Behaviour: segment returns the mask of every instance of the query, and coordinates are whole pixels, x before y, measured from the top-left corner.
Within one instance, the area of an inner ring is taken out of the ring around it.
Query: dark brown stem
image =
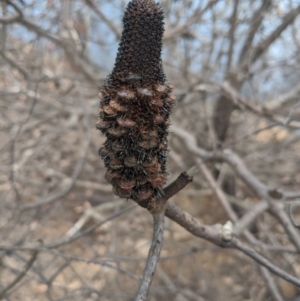
[[[194,179],[185,172],[184,172],[180,174],[177,179],[168,185],[164,190],[165,195],[159,199],[161,201],[165,202],[180,191],[188,184]]]

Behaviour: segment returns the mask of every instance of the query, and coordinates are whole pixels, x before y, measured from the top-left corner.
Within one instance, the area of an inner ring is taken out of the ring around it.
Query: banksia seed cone
[[[162,188],[166,182],[167,175],[166,168],[168,128],[170,124],[169,115],[175,103],[175,98],[171,93],[172,87],[166,84],[161,59],[163,29],[163,13],[159,5],[152,0],[132,0],[128,5],[123,20],[124,27],[114,68],[101,89],[100,98],[101,98],[99,120],[96,127],[108,138],[99,152],[104,161],[107,171],[105,176],[106,180],[112,184],[114,193],[122,198],[132,198],[145,208],[153,198],[162,194]]]

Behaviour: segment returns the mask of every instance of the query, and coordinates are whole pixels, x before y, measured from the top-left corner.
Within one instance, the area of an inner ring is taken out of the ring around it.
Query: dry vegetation
[[[183,170],[193,174],[195,180],[169,200],[194,217],[202,225],[224,224],[229,220],[233,221],[234,240],[227,243],[221,240],[199,239],[187,225],[166,218],[163,248],[148,300],[203,301],[231,300],[236,301],[297,301],[300,297],[299,288],[263,267],[243,250],[239,243],[249,247],[300,282],[300,232],[299,228],[300,206],[300,68],[299,1],[285,0],[233,0],[179,1],[161,0],[166,16],[166,31],[164,37],[164,69],[178,99],[172,118],[168,164],[169,182],[173,182]],[[112,194],[111,187],[104,180],[104,165],[97,152],[104,139],[95,128],[99,102],[99,87],[112,68],[121,31],[121,16],[128,1],[81,0],[71,1],[46,0],[34,1],[3,0],[0,4],[0,279],[0,300],[45,301],[74,300],[134,300],[145,265],[153,231],[151,215],[133,202],[119,199]]]

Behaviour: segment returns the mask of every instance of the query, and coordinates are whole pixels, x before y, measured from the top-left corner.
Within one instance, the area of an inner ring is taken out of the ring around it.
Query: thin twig
[[[270,293],[273,297],[275,301],[284,301],[283,297],[282,297],[278,288],[268,269],[265,269],[267,268],[261,266],[260,269],[262,275],[269,288],[269,291]]]
[[[164,222],[164,211],[157,213],[153,214],[153,227],[154,225],[153,237],[151,246],[149,250],[147,261],[143,276],[135,301],[145,301],[149,293],[150,287],[153,279],[157,264],[158,263],[163,242]]]
[[[185,172],[184,172],[180,174],[176,180],[175,180],[166,187],[164,189],[164,196],[163,196],[157,200],[158,202],[162,203],[166,203],[169,199],[180,191],[188,184],[194,179]]]
[[[289,216],[291,221],[295,228],[296,227],[298,229],[300,229],[300,224],[297,224],[294,219],[293,216],[293,207],[290,203],[288,206],[288,210]]]
[[[103,220],[88,228],[83,231],[78,233],[75,235],[71,237],[67,237],[60,240],[56,242],[48,243],[50,244],[45,245],[46,248],[53,249],[70,243],[78,239],[83,236],[88,234],[92,232],[99,227],[107,222],[120,216],[128,211],[132,210],[136,207],[135,206],[132,206],[128,207],[124,208],[126,209],[121,210],[107,218],[103,222]]]
[[[252,50],[252,55],[251,60],[253,64],[258,58],[259,58],[269,49],[270,45],[274,43],[286,28],[295,21],[296,17],[299,15],[300,11],[300,5],[296,6],[298,7],[292,9],[287,13],[285,15],[282,19],[282,21],[272,32],[253,49]]]
[[[257,203],[237,221],[234,227],[234,231],[235,235],[239,236],[243,231],[245,229],[258,217],[268,209],[269,207],[268,203],[264,201],[260,201],[262,202]]]
[[[236,222],[238,219],[229,202],[228,202],[224,192],[220,188],[214,179],[212,175],[208,169],[203,161],[199,158],[196,159],[197,165],[208,182],[214,192],[217,196],[222,206],[231,220],[231,221]]]
[[[291,220],[281,204],[279,203],[275,203],[275,201],[272,205],[270,209],[271,211],[276,217],[280,222],[284,228],[291,241],[300,253],[300,235],[296,228],[294,227],[293,220]]]
[[[222,90],[223,92],[227,97],[229,99],[238,106],[247,108],[247,109],[257,115],[268,119],[274,122],[279,125],[287,127],[294,129],[299,129],[300,127],[300,122],[296,120],[289,120],[288,123],[286,118],[282,116],[273,114],[272,113],[267,111],[266,108],[260,108],[251,104],[251,102],[243,97],[231,86],[229,82],[224,82],[222,85]]]
[[[258,253],[253,249],[245,245],[239,240],[235,238],[232,241],[232,245],[253,259],[260,264],[267,268],[271,271],[287,281],[297,286],[298,287],[300,287],[300,279],[293,276],[284,271],[277,266],[276,266],[267,259]]]
[[[20,282],[29,270],[37,258],[39,251],[38,249],[34,250],[33,249],[32,255],[30,259],[25,266],[23,270],[9,285],[0,292],[0,300],[2,300],[5,296],[8,291],[13,288],[16,284]]]
[[[10,247],[0,246],[0,251],[4,251],[9,252],[15,250],[30,251],[35,250],[44,251],[48,251],[51,249],[55,249],[59,247],[63,246],[77,240],[82,237],[93,232],[95,230],[104,224],[116,218],[129,211],[133,210],[137,207],[133,205],[134,206],[127,207],[113,214],[104,220],[100,221],[94,225],[78,233],[71,237],[65,237],[55,242],[51,242],[47,244],[46,244],[42,247],[37,248],[36,246],[14,247],[15,246]]]
[[[200,158],[196,159],[197,164],[208,182],[218,199],[224,209],[231,220],[232,222],[236,223],[240,220],[239,219],[236,213],[232,208],[225,194],[221,188],[218,185],[216,181],[211,173],[204,163]],[[248,229],[244,229],[244,231],[242,231],[249,242],[253,243],[256,242],[256,238],[253,235]],[[258,215],[256,216],[251,216],[254,220]]]
[[[33,245],[25,246],[12,246],[8,247],[1,245],[0,246],[0,251],[10,252],[15,250],[30,251],[38,250],[39,251],[44,251],[48,252],[50,249],[54,249],[65,245],[77,240],[82,237],[91,233],[98,228],[108,222],[120,216],[129,211],[133,210],[137,207],[133,205],[125,208],[113,214],[104,220],[100,221],[94,225],[78,233],[71,237],[68,236],[61,239],[57,241],[51,242],[46,244],[45,243],[43,247],[37,247]]]
[[[250,24],[252,24],[249,32],[246,38],[239,56],[239,62],[241,65],[243,61],[247,56],[248,53],[249,55],[254,38],[260,26],[264,19],[265,15],[265,13],[272,3],[272,0],[263,0],[260,7],[253,13]]]
[[[159,266],[157,268],[157,274],[159,278],[164,284],[167,290],[169,290],[171,294],[176,295],[176,301],[188,301],[191,299],[187,299],[184,295],[184,293],[181,287],[176,286],[168,274]],[[201,297],[199,296],[198,295],[196,301],[203,301]]]
[[[38,208],[38,207],[52,203],[62,198],[68,194],[72,189],[75,184],[78,177],[84,165],[87,156],[91,138],[91,135],[89,123],[89,118],[87,110],[85,106],[83,97],[79,91],[79,88],[78,90],[78,96],[79,100],[83,113],[84,117],[85,137],[85,141],[83,149],[82,155],[79,159],[75,167],[70,183],[68,183],[67,187],[60,192],[45,199],[43,199],[37,202],[32,204],[28,204],[21,207],[22,210],[28,210]]]
[[[118,27],[113,22],[111,18],[107,18],[103,13],[97,6],[93,1],[94,0],[85,0],[86,4],[91,8],[94,10],[94,11],[101,19],[103,21],[107,24],[114,33],[117,39],[120,39],[121,37],[121,33]]]
[[[198,157],[204,160],[213,160],[220,161],[228,163],[235,172],[244,183],[260,198],[265,198],[267,195],[268,187],[257,178],[251,172],[246,166],[238,155],[231,150],[227,149],[223,151],[215,151],[211,152],[201,148],[197,144],[195,138],[191,134],[184,130],[175,126],[172,126],[171,131],[183,140],[188,150]]]

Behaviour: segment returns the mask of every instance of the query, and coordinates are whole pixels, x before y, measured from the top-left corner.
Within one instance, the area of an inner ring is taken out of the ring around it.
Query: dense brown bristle
[[[107,169],[105,179],[112,184],[114,193],[122,198],[132,198],[145,207],[157,196],[162,195],[162,189],[166,182],[167,175],[166,168],[168,127],[170,123],[169,115],[175,103],[175,97],[171,94],[172,87],[166,84],[161,59],[163,27],[163,13],[159,5],[152,0],[132,0],[128,5],[123,19],[124,27],[114,68],[101,89],[100,98],[100,119],[95,126],[108,138],[99,152]]]
[[[116,60],[114,68],[110,78],[114,84],[126,82],[131,82],[140,81],[144,84],[165,83],[165,76],[163,72],[161,59],[162,43],[162,39],[164,28],[162,8],[152,0],[132,0],[128,5],[123,20],[124,26]]]

